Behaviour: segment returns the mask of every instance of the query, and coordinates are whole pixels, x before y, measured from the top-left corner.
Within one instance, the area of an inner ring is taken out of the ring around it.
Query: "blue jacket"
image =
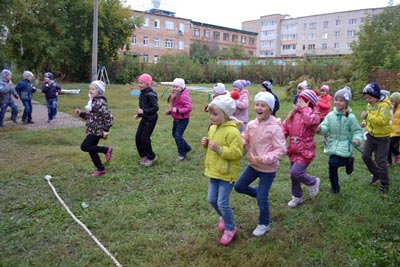
[[[47,83],[46,81],[42,86],[42,92],[45,94],[46,98],[46,99],[50,99],[55,98],[60,94],[61,94],[61,89],[57,83],[53,80],[51,80]]]
[[[16,85],[15,89],[18,94],[19,95],[21,100],[31,100],[32,98],[33,93],[36,92],[36,89],[29,80],[25,79],[23,80],[22,80]]]

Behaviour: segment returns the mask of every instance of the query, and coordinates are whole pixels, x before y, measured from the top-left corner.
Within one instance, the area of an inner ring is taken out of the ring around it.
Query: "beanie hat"
[[[400,92],[395,92],[391,94],[390,97],[390,98],[395,100],[396,103],[399,103],[400,97]]]
[[[363,93],[364,96],[366,94],[371,96],[377,99],[380,99],[381,97],[381,90],[378,84],[379,83],[373,82],[368,84],[364,87],[362,94]]]
[[[323,85],[322,87],[321,85],[320,91],[324,92],[329,93],[330,88],[329,87],[328,85]]]
[[[308,90],[304,90],[300,93],[299,98],[300,98],[304,100],[308,103],[310,103],[314,108],[317,105],[318,101],[318,100],[317,96],[313,90],[306,89]]]
[[[29,71],[24,71],[22,76],[23,76],[24,79],[32,78],[33,77],[33,73]]]
[[[90,84],[90,85],[94,86],[97,90],[99,93],[99,95],[103,95],[105,92],[105,86],[106,86],[104,82],[100,80],[96,80],[94,81]]]
[[[267,92],[260,92],[256,94],[254,98],[254,102],[261,101],[265,102],[269,107],[272,112],[274,109],[275,103],[275,99],[273,95],[271,93]]]
[[[140,75],[138,79],[140,81],[141,81],[150,86],[152,82],[152,78],[149,74],[145,73],[141,75]]]
[[[236,80],[235,82],[234,80],[233,87],[236,87],[240,89],[241,90],[245,87],[251,85],[251,82],[246,80]]]
[[[185,87],[185,83],[184,79],[180,78],[175,78],[172,83],[172,86],[176,86],[182,88],[183,90],[186,86]]]
[[[350,87],[346,86],[345,87],[337,91],[334,96],[334,99],[339,98],[341,98],[345,100],[346,102],[346,106],[347,108],[352,97],[352,95]]]
[[[236,105],[234,100],[229,96],[218,96],[214,98],[209,105],[209,108],[211,105],[215,105],[223,111],[226,115],[230,117],[234,112],[236,109]]]
[[[48,78],[52,80],[53,78],[53,74],[50,72],[46,72],[44,75],[45,78]]]
[[[302,90],[304,90],[308,89],[308,84],[306,80],[305,80],[301,82],[300,82],[297,87],[298,89],[299,87],[302,88]]]
[[[6,76],[12,75],[12,72],[11,71],[7,69],[3,69],[1,73],[1,77],[5,79],[8,77]]]
[[[273,87],[272,82],[273,84],[273,80],[271,79],[266,81],[265,80],[262,84],[262,87],[266,89],[264,90],[271,91]]]
[[[226,92],[225,87],[226,86],[222,83],[216,83],[213,88],[213,89],[215,93],[215,94],[220,95],[224,94]]]

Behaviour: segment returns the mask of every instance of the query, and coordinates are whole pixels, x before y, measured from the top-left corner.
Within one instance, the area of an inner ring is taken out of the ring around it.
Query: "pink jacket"
[[[236,109],[233,115],[235,117],[243,122],[248,122],[248,108],[249,104],[248,95],[249,93],[247,89],[243,89],[240,91],[240,95],[239,99],[235,100],[236,105]]]
[[[192,104],[188,89],[186,88],[185,88],[172,100],[172,104],[170,109],[168,110],[169,114],[173,117],[174,120],[186,119],[190,117],[190,114],[192,110]],[[172,112],[173,107],[177,108],[177,112]]]
[[[300,108],[296,105],[293,110],[294,114],[290,119],[285,119],[282,126],[283,131],[285,138],[290,137],[287,152],[290,162],[303,163],[307,164],[311,163],[315,156],[315,144],[314,139],[315,131],[320,122],[319,114],[318,116],[314,110],[308,107]]]
[[[276,172],[279,167],[279,162],[286,154],[286,144],[285,137],[282,130],[280,119],[270,116],[268,120],[264,121],[260,121],[256,119],[249,122],[245,130],[242,134],[243,143],[245,148],[250,148],[247,154],[247,158],[250,166],[259,171],[266,172]],[[262,158],[262,164],[253,159],[258,156]]]
[[[317,105],[316,108],[316,112],[320,113],[320,118],[321,120],[325,118],[325,117],[330,111],[332,99],[332,96],[328,94],[327,95],[323,95],[319,96],[319,100]]]

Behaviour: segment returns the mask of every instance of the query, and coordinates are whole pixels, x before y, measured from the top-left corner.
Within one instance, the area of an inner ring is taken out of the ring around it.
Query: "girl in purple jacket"
[[[243,132],[248,121],[248,109],[249,103],[248,99],[249,91],[244,87],[251,85],[251,82],[247,80],[235,80],[233,84],[233,91],[235,91],[239,93],[239,98],[233,98],[235,99],[236,109],[234,113],[233,114],[234,117],[243,122],[243,126],[240,127],[240,132]]]
[[[192,109],[192,105],[191,100],[188,89],[186,88],[184,79],[180,78],[176,78],[172,83],[172,93],[168,100],[171,104],[170,108],[166,110],[166,115],[171,115],[173,119],[172,135],[174,138],[177,146],[178,152],[178,157],[176,160],[177,162],[182,161],[185,159],[187,153],[191,151],[191,147],[190,146],[183,137],[185,131],[189,123],[189,119]]]
[[[315,156],[315,146],[314,137],[320,121],[319,115],[316,114],[314,109],[318,102],[318,99],[314,91],[306,89],[301,92],[294,108],[288,115],[283,123],[282,128],[286,139],[289,137],[289,142],[287,152],[290,162],[290,175],[292,187],[292,199],[288,204],[289,207],[295,207],[303,202],[303,191],[300,184],[305,184],[309,189],[310,196],[313,197],[317,195],[319,190],[320,179],[309,175],[306,172],[307,168],[314,158]]]

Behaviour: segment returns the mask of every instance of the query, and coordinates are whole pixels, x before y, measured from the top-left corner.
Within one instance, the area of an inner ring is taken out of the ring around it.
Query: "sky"
[[[241,29],[242,22],[252,20],[257,20],[262,16],[274,14],[285,14],[289,15],[293,18],[312,15],[370,8],[386,7],[390,0],[359,0],[355,1],[349,0],[275,0],[271,1],[265,0],[236,0],[231,1],[223,0],[202,0],[198,1],[190,0],[126,0],[126,6],[130,5],[131,9],[143,11],[153,8],[152,2],[161,1],[159,9],[175,12],[175,16],[181,18],[190,19],[194,21],[237,29]],[[400,0],[393,0],[393,4],[399,4]]]

